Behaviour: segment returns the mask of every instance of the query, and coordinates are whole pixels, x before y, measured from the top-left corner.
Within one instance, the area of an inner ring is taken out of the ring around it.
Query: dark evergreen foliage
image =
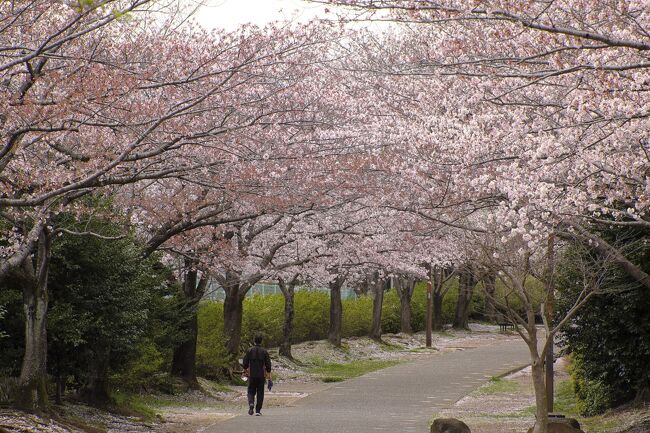
[[[634,398],[650,388],[650,292],[628,276],[620,268],[613,267],[601,289],[609,293],[599,295],[589,301],[577,314],[562,335],[563,343],[574,359],[573,377],[577,395],[581,400],[581,409],[586,416],[600,413],[610,407]],[[592,268],[604,259],[582,248],[574,247],[567,254],[561,265],[558,286],[562,290],[559,305],[561,317],[582,287],[582,276],[576,258],[581,258],[580,263],[591,263]],[[627,256],[643,267],[646,272],[650,271],[650,246],[648,242],[648,232],[627,230],[614,230],[602,234],[610,241],[624,246]]]

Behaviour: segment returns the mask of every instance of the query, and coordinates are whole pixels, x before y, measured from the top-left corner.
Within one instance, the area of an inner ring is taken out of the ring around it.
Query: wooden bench
[[[500,328],[500,332],[504,333],[508,330],[515,330],[515,325],[509,322],[500,322],[498,324]]]

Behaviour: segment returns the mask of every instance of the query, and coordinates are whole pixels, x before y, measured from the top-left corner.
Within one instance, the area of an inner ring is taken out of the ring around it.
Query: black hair
[[[262,343],[263,338],[262,335],[256,335],[254,338],[254,343],[258,345]]]

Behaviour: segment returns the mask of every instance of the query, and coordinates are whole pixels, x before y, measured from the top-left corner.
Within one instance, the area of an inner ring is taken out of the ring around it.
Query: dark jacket
[[[248,350],[243,359],[243,365],[244,369],[250,368],[250,378],[265,378],[265,371],[269,373],[271,372],[271,362],[270,357],[266,349],[265,349],[259,345],[256,345]]]

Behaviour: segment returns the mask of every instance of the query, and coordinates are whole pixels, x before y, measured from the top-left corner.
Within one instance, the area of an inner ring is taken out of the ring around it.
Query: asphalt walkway
[[[299,400],[290,407],[264,409],[261,417],[242,415],[201,431],[207,433],[351,433],[408,432],[427,433],[429,418],[441,409],[449,407],[493,376],[502,374],[528,363],[529,355],[524,343],[518,339],[496,342],[491,345],[428,356],[422,359],[381,370],[343,382]]]

